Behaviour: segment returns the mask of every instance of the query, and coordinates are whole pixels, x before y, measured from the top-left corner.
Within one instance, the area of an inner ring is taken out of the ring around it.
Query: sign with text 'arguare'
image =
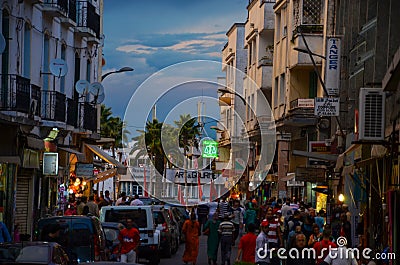
[[[325,85],[327,90],[328,96],[335,96],[339,94],[340,69],[340,59],[341,47],[340,38],[335,37],[331,37],[327,39],[326,60],[325,75]]]
[[[315,98],[315,105],[314,114],[317,116],[339,116],[340,104],[340,99],[338,98]]]

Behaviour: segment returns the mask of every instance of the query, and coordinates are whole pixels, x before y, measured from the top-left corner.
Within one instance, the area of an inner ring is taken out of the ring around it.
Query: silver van
[[[118,222],[126,225],[126,219],[132,219],[135,223],[136,227],[139,229],[140,235],[140,246],[138,247],[137,258],[139,263],[141,259],[146,259],[150,265],[157,265],[160,261],[160,257],[159,253],[160,247],[160,231],[156,229],[156,226],[154,222],[153,211],[153,206],[103,206],[100,211],[100,222]]]

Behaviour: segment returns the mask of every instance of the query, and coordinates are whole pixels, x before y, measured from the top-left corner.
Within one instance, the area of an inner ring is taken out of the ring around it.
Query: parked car
[[[105,206],[101,208],[100,215],[100,220],[103,222],[118,222],[126,225],[126,220],[130,218],[133,220],[139,229],[140,235],[140,239],[141,243],[138,249],[137,254],[138,262],[142,259],[146,259],[151,265],[157,265],[160,261],[159,249],[160,247],[160,231],[156,229],[153,214],[153,206],[143,205],[145,206]]]
[[[184,242],[185,239],[182,233],[179,232],[182,231],[182,230],[184,222],[188,219],[185,208],[183,207],[176,206],[170,205],[165,205],[165,206],[172,214],[177,224],[179,233],[179,243],[180,243]]]
[[[117,261],[118,255],[119,246],[120,242],[118,238],[119,234],[120,231],[126,227],[122,224],[117,222],[102,222],[102,226],[104,231],[107,242],[107,244],[108,260],[113,261]]]
[[[105,251],[106,249],[106,238],[99,219],[93,216],[56,216],[45,218],[39,220],[36,233],[37,237],[36,240],[42,241],[46,239],[49,232],[49,227],[56,225],[60,227],[60,235],[57,242],[65,248],[68,255],[71,260],[79,262],[84,262],[105,260],[107,259]]]
[[[40,264],[61,265],[65,265],[76,264],[69,260],[68,256],[61,246],[57,243],[53,242],[42,242],[38,241],[34,242],[28,242],[18,243],[12,243],[0,244],[0,264]]]
[[[179,234],[178,227],[174,224],[169,215],[169,211],[162,205],[157,205],[153,207],[153,214],[155,223],[157,228],[160,232],[160,250],[162,254],[166,257],[171,257],[171,255],[176,253],[178,249],[179,243]]]

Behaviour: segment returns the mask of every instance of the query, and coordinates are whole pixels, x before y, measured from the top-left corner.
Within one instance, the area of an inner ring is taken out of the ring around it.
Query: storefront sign
[[[315,106],[314,110],[316,116],[339,116],[340,104],[339,98],[315,98]]]
[[[75,172],[76,176],[81,177],[89,177],[93,176],[93,173],[94,169],[93,164],[76,163]]]
[[[326,61],[325,81],[325,85],[327,90],[328,96],[334,96],[339,94],[340,67],[340,53],[341,53],[340,49],[341,47],[339,38],[335,38],[327,38]]]
[[[311,152],[321,154],[331,154],[331,146],[326,144],[326,142],[324,141],[310,141],[309,144],[309,152]],[[325,165],[330,162],[323,161],[325,160],[320,160],[312,158],[309,158],[308,161],[309,161],[309,165]]]
[[[220,184],[224,183],[225,178],[221,176],[221,174],[216,173],[211,170],[198,170],[200,171],[187,170],[186,173],[187,183],[192,184],[198,184],[198,178],[200,178],[200,183],[203,184],[210,183],[213,179],[215,184]],[[166,172],[166,176],[167,180],[176,183],[184,184],[185,182],[184,170],[172,169],[167,169]]]
[[[43,175],[58,175],[58,153],[54,153],[47,152],[43,153]]]
[[[203,140],[202,143],[202,157],[205,158],[217,158],[218,156],[218,142],[213,140]]]

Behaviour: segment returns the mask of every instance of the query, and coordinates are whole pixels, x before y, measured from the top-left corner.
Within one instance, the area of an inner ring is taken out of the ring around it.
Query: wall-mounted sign
[[[225,182],[225,178],[220,174],[212,171],[213,170],[187,170],[186,173],[187,184],[199,184],[198,179],[200,179],[200,183],[203,184],[209,183],[214,180],[214,184],[222,184]],[[166,177],[168,181],[175,183],[185,184],[185,175],[184,170],[172,169],[167,169],[166,172]]]
[[[203,140],[202,143],[202,157],[205,158],[217,158],[218,156],[218,142],[213,140]]]
[[[47,152],[43,153],[43,175],[58,175],[58,153],[54,153]]]
[[[89,177],[93,176],[94,168],[93,164],[77,163],[76,162],[75,171],[76,176],[83,177]]]
[[[309,152],[321,154],[331,154],[331,146],[329,145],[327,145],[325,141],[309,141]],[[327,163],[327,162],[323,160],[313,159],[315,158],[310,158],[308,159],[309,165],[326,165]]]
[[[340,38],[336,38],[332,37],[333,38],[327,38],[326,61],[325,81],[325,85],[327,90],[328,96],[335,96],[339,94],[340,69],[340,53],[341,53],[340,49],[341,47],[340,42]]]
[[[339,116],[340,104],[340,99],[338,98],[315,98],[315,106],[314,111],[316,116]]]

